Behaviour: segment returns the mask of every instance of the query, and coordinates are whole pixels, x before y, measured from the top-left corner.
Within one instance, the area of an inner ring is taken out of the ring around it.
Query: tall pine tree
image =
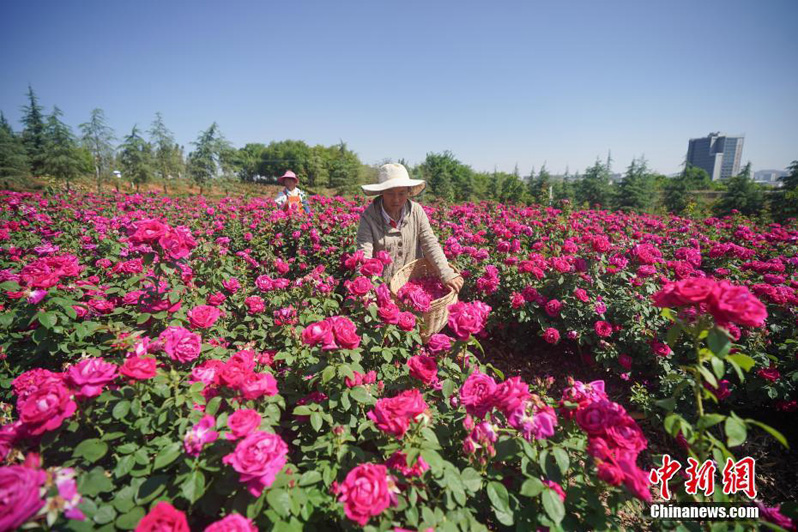
[[[623,210],[642,211],[648,211],[651,207],[655,199],[655,189],[654,176],[649,173],[645,158],[633,159],[623,179],[618,188],[618,193],[616,197],[618,208]]]
[[[13,131],[2,112],[0,112],[0,177],[25,177],[29,175],[29,166],[25,148],[21,140]]]
[[[69,191],[71,182],[85,170],[85,161],[79,148],[75,137],[70,127],[61,120],[62,113],[58,107],[54,107],[53,113],[48,116],[45,132],[45,148],[43,162],[43,173],[65,181]]]
[[[183,165],[182,157],[178,146],[175,141],[173,133],[165,126],[161,113],[157,112],[154,120],[149,131],[150,139],[153,149],[153,161],[156,174],[162,179],[168,179],[177,177],[180,175]]]
[[[201,132],[196,142],[194,142],[195,150],[189,154],[188,161],[188,173],[192,180],[200,186],[200,194],[202,194],[205,183],[217,177],[222,169],[222,157],[225,151],[229,149],[229,144],[222,135],[216,122],[215,122],[206,130]]]
[[[81,141],[83,145],[90,153],[92,157],[97,189],[98,194],[101,190],[101,184],[103,180],[110,176],[111,167],[113,160],[113,155],[114,149],[112,143],[115,139],[113,129],[107,125],[105,116],[102,109],[97,108],[92,110],[89,122],[84,123],[79,126],[82,132],[82,136]]]
[[[34,176],[38,176],[42,174],[44,170],[44,163],[46,144],[46,128],[45,119],[43,113],[43,107],[39,105],[38,100],[30,84],[28,90],[28,105],[22,107],[23,114],[22,121],[24,126],[22,134],[22,141],[25,147],[30,165],[31,172]]]
[[[125,137],[122,144],[119,148],[119,159],[122,165],[123,173],[124,177],[136,186],[136,191],[138,191],[141,184],[147,183],[150,179],[152,175],[152,152],[150,144],[140,135],[138,128],[134,126],[130,134]]]

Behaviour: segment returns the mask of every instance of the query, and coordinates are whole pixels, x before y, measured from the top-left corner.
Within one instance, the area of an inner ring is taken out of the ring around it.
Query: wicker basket
[[[431,302],[429,310],[422,314],[420,326],[422,339],[425,344],[431,336],[441,331],[447,323],[449,313],[448,306],[458,302],[458,294],[452,289],[447,295]],[[390,289],[394,298],[398,301],[398,292],[409,280],[421,277],[437,277],[437,271],[427,258],[421,258],[405,265],[394,274],[390,282]],[[458,269],[454,268],[455,273],[459,273]]]

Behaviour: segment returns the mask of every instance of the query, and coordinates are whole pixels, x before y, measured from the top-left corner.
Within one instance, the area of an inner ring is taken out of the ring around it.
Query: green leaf
[[[304,473],[301,477],[299,481],[299,486],[306,486],[314,484],[319,482],[323,479],[321,473],[315,470],[311,470]]]
[[[78,491],[83,495],[91,497],[95,497],[101,493],[113,491],[114,486],[111,480],[103,469],[99,467],[95,467],[86,475],[82,475],[78,477]]]
[[[113,521],[116,516],[116,511],[111,505],[105,505],[100,507],[93,517],[93,521],[101,525],[109,523]]]
[[[57,321],[57,315],[52,312],[47,312],[45,313],[40,313],[38,316],[38,320],[41,325],[48,329],[52,329],[56,325]]]
[[[568,469],[570,464],[570,460],[567,452],[563,449],[558,447],[553,450],[552,453],[559,468],[561,472],[564,476]]]
[[[471,492],[474,493],[478,492],[482,486],[482,476],[475,469],[468,467],[462,471],[461,476],[462,481],[466,489]],[[422,450],[422,456],[425,454]]]
[[[697,366],[701,374],[708,383],[715,388],[719,387],[718,386],[718,382],[714,375],[707,368],[703,366]]]
[[[707,340],[707,344],[712,352],[718,357],[723,358],[727,355],[731,347],[731,340],[727,333],[716,327],[708,332]]]
[[[532,497],[536,497],[544,490],[545,486],[541,480],[537,478],[533,477],[528,479],[522,484],[520,492],[521,496]]]
[[[669,329],[666,336],[666,342],[671,349],[675,350],[678,340],[681,335],[682,331],[682,327],[678,323],[674,323]],[[663,309],[663,312],[667,310],[670,311],[670,309]]]
[[[726,420],[724,427],[725,433],[727,437],[727,447],[734,447],[740,445],[745,442],[747,435],[746,425],[738,418],[730,416]]]
[[[444,467],[444,463],[443,459],[437,451],[430,449],[423,449],[420,454],[423,459],[429,464],[434,473],[440,471]]]
[[[181,445],[178,443],[172,443],[161,449],[155,457],[153,465],[153,470],[157,470],[170,464],[176,460],[181,454]]]
[[[211,399],[206,406],[205,411],[207,415],[215,416],[218,411],[222,401],[222,397],[218,396]]]
[[[754,359],[747,355],[740,353],[734,353],[736,354],[729,355],[726,359],[732,360],[742,368],[745,372],[749,372],[755,364]]]
[[[372,395],[362,386],[356,386],[350,390],[350,397],[357,402],[362,404],[366,404],[370,405],[376,402]]]
[[[790,448],[787,440],[779,431],[772,427],[761,422],[751,419],[746,419],[745,421],[753,425],[755,425],[761,428],[767,432],[783,445],[784,447],[788,449]]]
[[[282,516],[289,516],[291,512],[291,496],[288,491],[281,489],[276,489],[269,491],[266,497],[269,506]]]
[[[145,509],[140,507],[136,507],[117,518],[115,522],[116,527],[123,530],[134,530],[145,515]]]
[[[335,376],[336,371],[334,366],[327,366],[322,373],[322,383],[326,383],[333,379]]]
[[[181,490],[184,497],[192,504],[196,502],[205,492],[206,487],[205,478],[202,472],[198,470],[194,470],[189,475],[187,480],[182,485]]]
[[[98,439],[88,439],[77,445],[73,451],[73,456],[83,458],[92,463],[96,462],[104,456],[108,450],[108,444]]]
[[[706,429],[716,425],[726,419],[726,416],[720,414],[714,413],[710,413],[704,415],[700,417],[697,423],[697,427]]]
[[[713,356],[710,361],[714,375],[719,379],[722,379],[725,373],[725,365],[723,361],[719,358]]]
[[[511,514],[509,502],[509,495],[506,488],[502,483],[495,481],[491,481],[487,487],[487,493],[493,507],[496,511],[507,514]]]
[[[130,402],[126,400],[120,400],[114,407],[112,411],[112,415],[115,419],[120,420],[126,417],[130,410]]]
[[[313,412],[310,417],[310,421],[313,428],[317,433],[321,429],[323,422],[322,418],[321,413],[317,412]]]
[[[134,498],[136,491],[132,486],[126,486],[115,492],[112,504],[119,512],[124,513],[131,511],[135,506]]]
[[[549,488],[544,490],[542,494],[542,500],[544,509],[546,513],[552,520],[555,524],[559,524],[565,516],[565,507],[559,495],[554,490]]]

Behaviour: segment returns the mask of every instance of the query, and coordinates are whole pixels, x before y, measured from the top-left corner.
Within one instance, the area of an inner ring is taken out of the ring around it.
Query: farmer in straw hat
[[[450,288],[458,292],[463,287],[463,278],[452,270],[432,229],[428,217],[420,204],[409,199],[421,193],[426,185],[424,180],[411,179],[404,165],[392,163],[379,167],[378,184],[361,185],[365,195],[377,196],[361,215],[357,236],[357,249],[363,251],[366,258],[371,258],[378,252],[384,250],[391,256],[393,262],[385,268],[383,274],[385,279],[390,279],[394,273],[407,264],[422,257],[426,257],[434,266],[443,282]]]
[[[287,170],[285,174],[278,178],[278,183],[283,184],[284,188],[275,199],[275,202],[285,210],[289,210],[298,209],[302,205],[306,213],[310,213],[310,208],[304,192],[297,187],[298,182],[298,178],[294,172]]]

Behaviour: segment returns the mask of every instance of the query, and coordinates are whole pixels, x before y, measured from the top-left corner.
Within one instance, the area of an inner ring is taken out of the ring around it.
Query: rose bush
[[[352,245],[362,204],[337,198],[313,198],[314,217],[274,209],[269,199],[228,198],[212,203],[155,196],[38,195],[2,192],[0,206],[0,385],[4,404],[0,441],[2,488],[23,481],[32,489],[4,495],[0,516],[11,528],[28,520],[74,530],[155,528],[233,530],[368,526],[382,529],[484,530],[488,528],[618,529],[621,509],[641,513],[651,495],[640,471],[651,464],[647,444],[631,414],[609,399],[601,383],[569,383],[564,394],[553,398],[549,381],[530,382],[499,372],[481,350],[495,338],[512,339],[521,350],[534,341],[548,349],[575,348],[588,360],[645,384],[662,399],[685,391],[671,377],[696,355],[691,335],[666,332],[673,318],[688,328],[711,316],[719,328],[705,339],[727,358],[701,389],[717,398],[785,410],[795,409],[797,231],[791,227],[759,227],[741,218],[690,220],[683,218],[493,205],[429,208],[430,219],[448,257],[467,279],[458,304],[450,309],[449,327],[422,346],[416,314],[442,287],[426,280],[396,303],[379,276],[389,256],[366,260]],[[684,416],[685,441],[697,449],[699,439]],[[734,365],[751,369],[743,387]]]

